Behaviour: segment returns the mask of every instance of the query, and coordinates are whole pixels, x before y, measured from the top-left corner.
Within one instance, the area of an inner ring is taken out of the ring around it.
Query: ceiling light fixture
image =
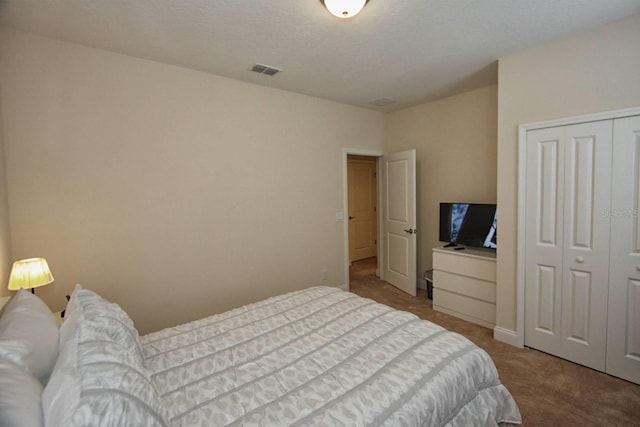
[[[320,0],[324,5],[330,13],[339,18],[350,18],[358,14],[363,8],[368,1],[369,0]]]

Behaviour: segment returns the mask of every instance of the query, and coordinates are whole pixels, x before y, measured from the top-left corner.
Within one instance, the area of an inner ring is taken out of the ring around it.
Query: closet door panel
[[[614,135],[612,181],[612,205],[607,214],[611,219],[611,240],[608,312],[609,318],[608,323],[606,372],[633,382],[640,384],[640,116],[614,120]]]
[[[607,263],[602,261],[609,258],[609,216],[601,214],[610,207],[612,131],[612,120],[565,126],[564,146],[565,150],[564,206],[563,228],[564,234],[563,264],[562,323],[563,357],[598,370],[605,370],[607,321],[607,305],[609,272]]]
[[[559,291],[559,285],[556,280],[558,276],[556,268],[550,266],[538,265],[535,286],[535,303],[537,310],[533,325],[536,331],[552,335],[554,334],[559,335],[559,317],[556,312],[560,304],[556,304],[557,295]]]
[[[589,273],[577,271],[571,271],[571,279],[569,284],[571,296],[571,308],[569,312],[567,336],[569,340],[572,340],[584,345],[588,345],[589,337],[589,312],[588,307],[590,306],[592,281]]]
[[[563,128],[552,128],[530,131],[527,136],[526,159],[526,230],[525,301],[527,308],[525,312],[525,345],[553,354],[561,356],[562,243],[563,235],[562,223],[563,209],[563,182],[564,178],[562,166],[564,157],[562,146]]]

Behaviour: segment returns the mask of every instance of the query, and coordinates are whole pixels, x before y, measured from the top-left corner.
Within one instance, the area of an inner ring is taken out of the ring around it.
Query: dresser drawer
[[[434,270],[434,276],[433,285],[435,289],[440,289],[464,295],[480,300],[492,303],[496,303],[496,287],[495,282],[491,282],[475,278],[455,274],[444,271]]]
[[[434,270],[444,271],[492,282],[496,282],[496,266],[495,259],[489,259],[470,256],[466,256],[461,253],[452,254],[433,251],[433,266]]]
[[[492,328],[495,324],[495,304],[477,300],[461,295],[449,292],[445,290],[434,288],[434,310],[441,311],[487,327]]]

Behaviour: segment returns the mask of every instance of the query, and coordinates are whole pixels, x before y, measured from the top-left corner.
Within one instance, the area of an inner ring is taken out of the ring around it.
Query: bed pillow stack
[[[47,382],[58,356],[58,321],[45,303],[36,296],[25,290],[19,290],[4,307],[0,321],[0,426],[41,426],[43,422],[41,399],[43,387]]]
[[[83,426],[112,426],[133,425],[143,427],[167,426],[165,410],[144,366],[144,357],[137,333],[129,316],[116,304],[110,303],[91,291],[84,289],[78,285],[72,295],[67,308],[67,316],[60,332],[60,354],[50,380],[43,393],[42,403],[47,426],[62,426],[66,427]]]

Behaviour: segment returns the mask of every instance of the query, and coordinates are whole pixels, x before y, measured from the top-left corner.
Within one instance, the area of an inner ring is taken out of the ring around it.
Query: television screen
[[[454,244],[461,244],[466,246],[496,249],[497,245],[497,234],[496,230],[497,222],[497,210],[495,204],[451,203],[440,203],[440,230],[439,237],[440,241],[448,242]]]

